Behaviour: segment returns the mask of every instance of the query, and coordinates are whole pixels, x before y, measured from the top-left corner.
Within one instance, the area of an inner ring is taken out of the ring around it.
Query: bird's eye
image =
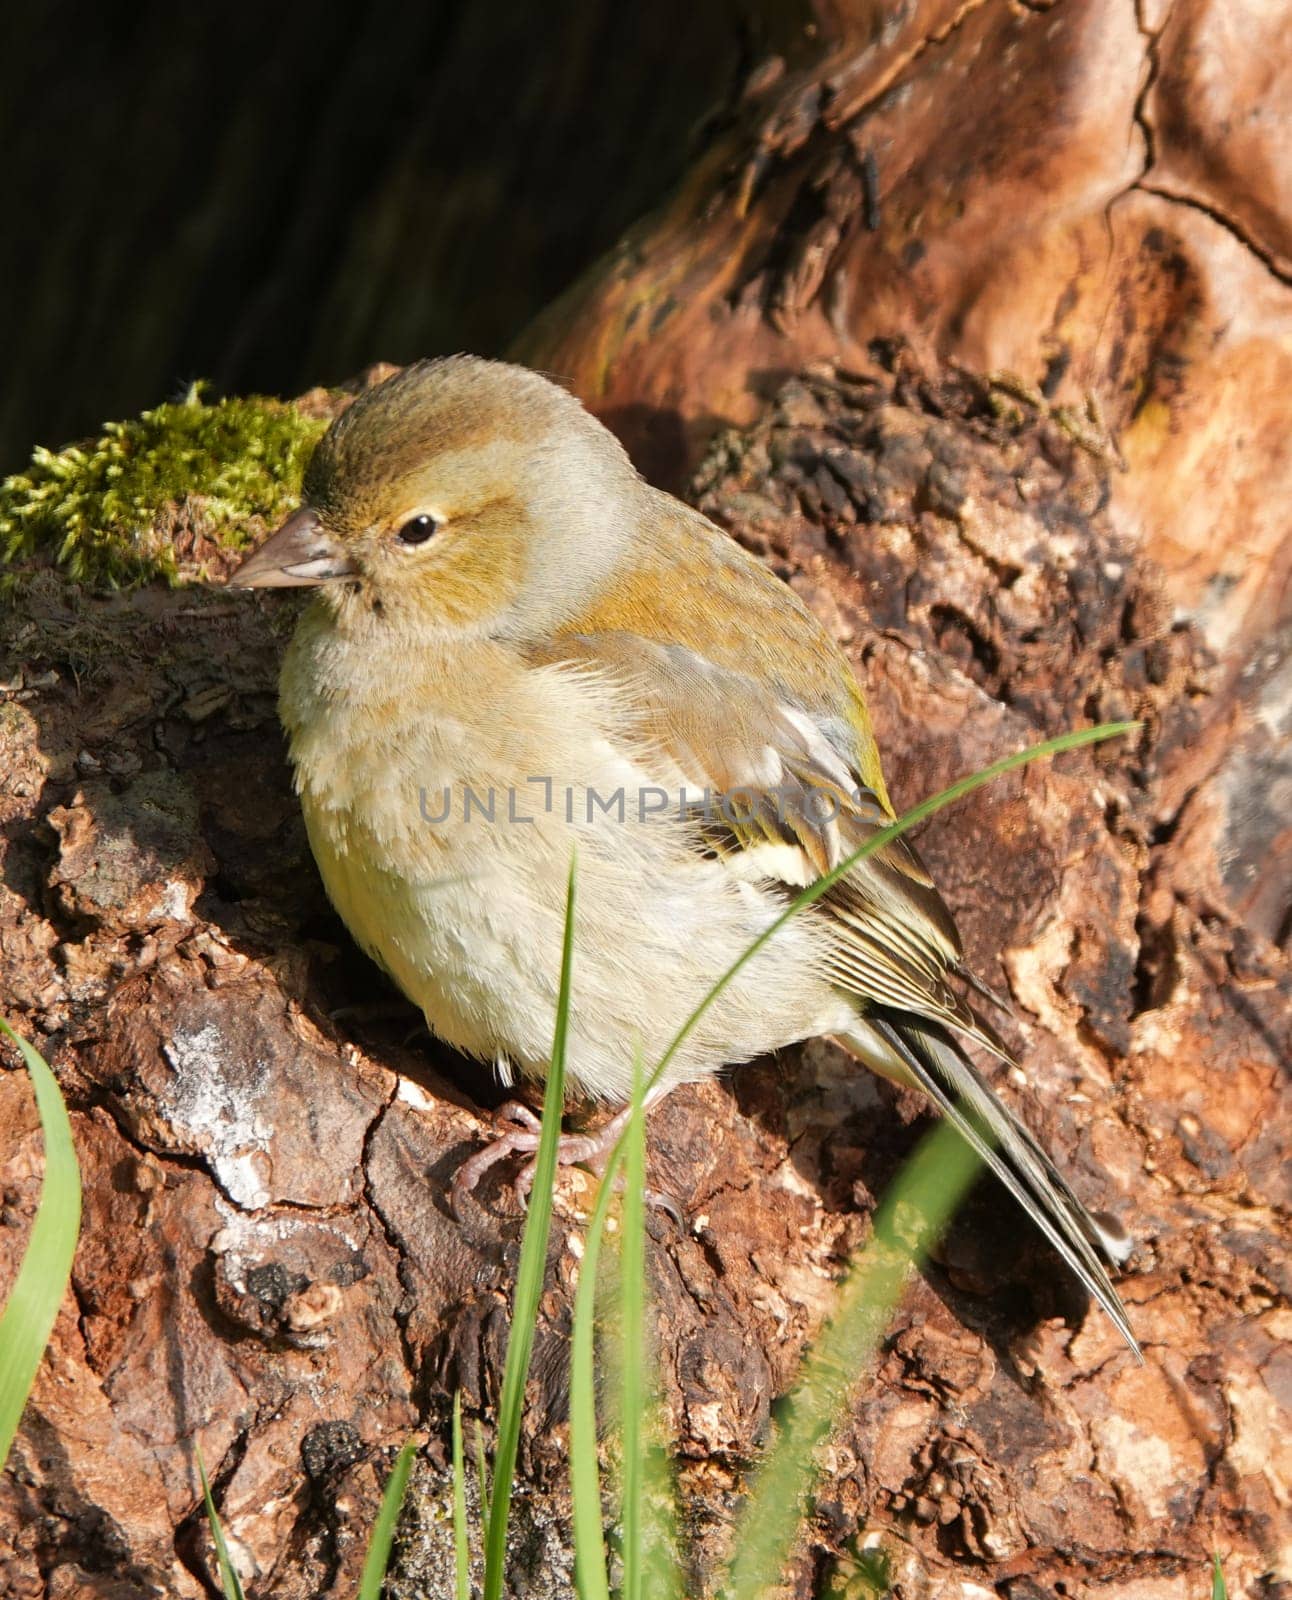
[[[437,524],[435,519],[427,514],[421,514],[406,521],[399,529],[396,538],[402,544],[408,546],[420,545],[430,539],[436,530]]]

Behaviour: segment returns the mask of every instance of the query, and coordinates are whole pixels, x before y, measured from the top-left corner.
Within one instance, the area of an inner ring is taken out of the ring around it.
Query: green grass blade
[[[646,1386],[644,1381],[645,1349],[645,1128],[640,1055],[634,1060],[632,1115],[625,1131],[625,1176],[620,1253],[621,1393],[622,1461],[623,1600],[644,1600],[646,1554],[643,1521]]]
[[[759,1467],[750,1496],[737,1524],[729,1582],[721,1589],[725,1600],[754,1600],[776,1586],[793,1551],[801,1519],[818,1472],[815,1451],[845,1411],[849,1392],[871,1361],[914,1264],[920,1261],[947,1223],[979,1170],[979,1160],[949,1124],[940,1123],[919,1145],[876,1212],[872,1239],[855,1261],[839,1290],[834,1314],[805,1362],[803,1373],[788,1401],[788,1414],[779,1437]]]
[[[633,1594],[665,1600],[680,1593],[675,1519],[660,1509],[672,1506],[674,1487],[665,1455],[657,1441],[663,1432],[644,1338],[645,1316],[649,1301],[645,1291],[645,1115],[641,1076],[637,1076],[634,1111],[619,1152],[628,1159],[621,1230],[618,1375],[623,1457],[622,1510],[624,1577],[622,1600]],[[598,1454],[595,1352],[596,1305],[606,1227],[617,1178],[612,1172],[600,1185],[586,1234],[574,1309],[571,1346],[570,1457],[576,1592],[580,1600],[610,1600]]]
[[[475,1464],[478,1480],[481,1526],[487,1536],[491,1508],[490,1501],[489,1478],[483,1427],[478,1416],[475,1420]]]
[[[612,1176],[601,1183],[586,1232],[574,1307],[570,1359],[570,1461],[576,1593],[580,1600],[610,1600],[603,1525],[596,1414],[595,1348],[596,1297],[601,1251],[613,1188]]]
[[[525,1392],[545,1271],[564,1098],[564,1070],[568,1035],[577,871],[572,859],[569,878],[560,981],[553,1048],[545,1090],[541,1131],[517,1277],[499,1410],[498,1433],[494,1459],[493,1492],[486,1538],[483,1600],[499,1600],[504,1580],[508,1521]]]
[[[200,1449],[194,1448],[207,1518],[216,1552],[221,1585],[226,1600],[244,1600],[244,1593],[239,1576],[231,1561],[223,1529],[214,1502]]]
[[[358,1589],[359,1600],[380,1600],[385,1580],[395,1533],[416,1452],[415,1441],[407,1440],[400,1450],[384,1491],[381,1504],[371,1534]]]
[[[665,1426],[653,1354],[653,1340],[649,1323],[650,1297],[646,1266],[646,1115],[641,1058],[635,1060],[632,1112],[626,1132],[625,1177],[622,1223],[620,1315],[621,1327],[621,1392],[623,1427],[623,1501],[624,1573],[623,1600],[669,1600],[681,1593],[673,1483],[664,1446]]]
[[[470,1556],[467,1521],[465,1456],[463,1440],[461,1393],[455,1390],[452,1423],[453,1522],[454,1526],[456,1600],[470,1600]]]
[[[55,1077],[40,1054],[0,1019],[0,1031],[19,1050],[31,1079],[42,1129],[45,1163],[38,1208],[25,1253],[0,1320],[0,1469],[6,1462],[69,1280],[80,1226],[82,1197],[80,1175],[68,1114]]]
[[[1220,1555],[1217,1551],[1213,1556],[1212,1585],[1212,1600],[1227,1600],[1227,1590],[1222,1568]]]
[[[658,1390],[658,1384],[654,1382],[647,1414],[649,1433],[643,1464],[643,1489],[646,1513],[643,1519],[646,1558],[643,1591],[648,1600],[681,1600],[683,1573],[680,1557],[677,1510],[677,1487],[667,1445],[666,1416]],[[657,1376],[657,1367],[650,1368],[653,1377]]]

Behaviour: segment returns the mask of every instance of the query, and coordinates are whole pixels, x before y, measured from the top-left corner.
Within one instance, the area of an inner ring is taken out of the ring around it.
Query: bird
[[[829,873],[895,818],[864,694],[843,651],[793,590],[702,513],[642,478],[617,438],[557,381],[517,365],[460,354],[416,362],[358,395],[324,433],[305,470],[300,506],[229,578],[235,587],[312,587],[281,666],[278,706],[311,848],[329,898],[353,937],[420,1010],[434,1036],[494,1068],[504,1084],[543,1081],[551,1060],[571,856],[579,863],[566,1081],[581,1098],[620,1108],[599,1134],[562,1134],[560,1161],[603,1163],[633,1094],[635,1062],[655,1063],[714,984],[805,888]],[[975,1065],[963,1040],[1012,1065],[1009,1048],[964,992],[991,995],[967,969],[955,923],[917,851],[903,836],[887,839],[775,932],[710,1003],[652,1086],[651,1096],[813,1037],[835,1038],[866,1067],[922,1093],[953,1122],[1139,1354],[1131,1324],[1107,1270],[1129,1254],[1121,1224],[1088,1211],[1048,1154]],[[459,1206],[495,1159],[537,1149],[537,1119],[519,1099],[500,1111],[493,1142],[462,1163],[452,1191]]]

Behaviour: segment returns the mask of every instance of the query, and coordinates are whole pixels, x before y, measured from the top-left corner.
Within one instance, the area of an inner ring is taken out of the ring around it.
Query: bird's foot
[[[496,1137],[460,1165],[452,1181],[451,1200],[455,1214],[462,1215],[462,1198],[473,1192],[483,1176],[498,1162],[516,1153],[528,1156],[512,1183],[521,1206],[525,1208],[534,1181],[541,1120],[527,1105],[515,1100],[503,1103],[494,1114],[493,1121]],[[601,1177],[632,1112],[628,1106],[610,1118],[594,1133],[560,1133],[557,1146],[557,1167],[581,1165],[590,1169],[596,1177]],[[669,1197],[648,1189],[645,1196],[650,1205],[667,1213],[681,1226],[683,1221],[677,1205]]]

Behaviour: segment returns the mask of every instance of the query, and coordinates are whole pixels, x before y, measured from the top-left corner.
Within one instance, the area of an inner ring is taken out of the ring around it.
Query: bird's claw
[[[518,1101],[507,1101],[493,1115],[494,1138],[460,1165],[452,1182],[451,1203],[454,1214],[461,1218],[463,1198],[473,1192],[484,1175],[498,1162],[516,1153],[528,1156],[511,1185],[522,1208],[526,1210],[536,1171],[536,1158],[542,1122],[529,1107]],[[613,1117],[595,1134],[561,1133],[557,1141],[557,1167],[584,1165],[600,1179],[629,1116],[627,1109]],[[648,1188],[645,1193],[647,1204],[668,1214],[680,1229],[684,1224],[680,1208],[669,1196]]]
[[[508,1101],[498,1108],[492,1119],[496,1136],[459,1166],[454,1176],[451,1189],[451,1205],[455,1216],[462,1217],[462,1200],[474,1191],[483,1176],[496,1164],[511,1154],[522,1153],[531,1156],[516,1179],[517,1191],[524,1204],[523,1194],[532,1186],[533,1154],[537,1149],[541,1122],[528,1107],[517,1101]],[[519,1186],[522,1178],[527,1172],[530,1176],[523,1192]]]

